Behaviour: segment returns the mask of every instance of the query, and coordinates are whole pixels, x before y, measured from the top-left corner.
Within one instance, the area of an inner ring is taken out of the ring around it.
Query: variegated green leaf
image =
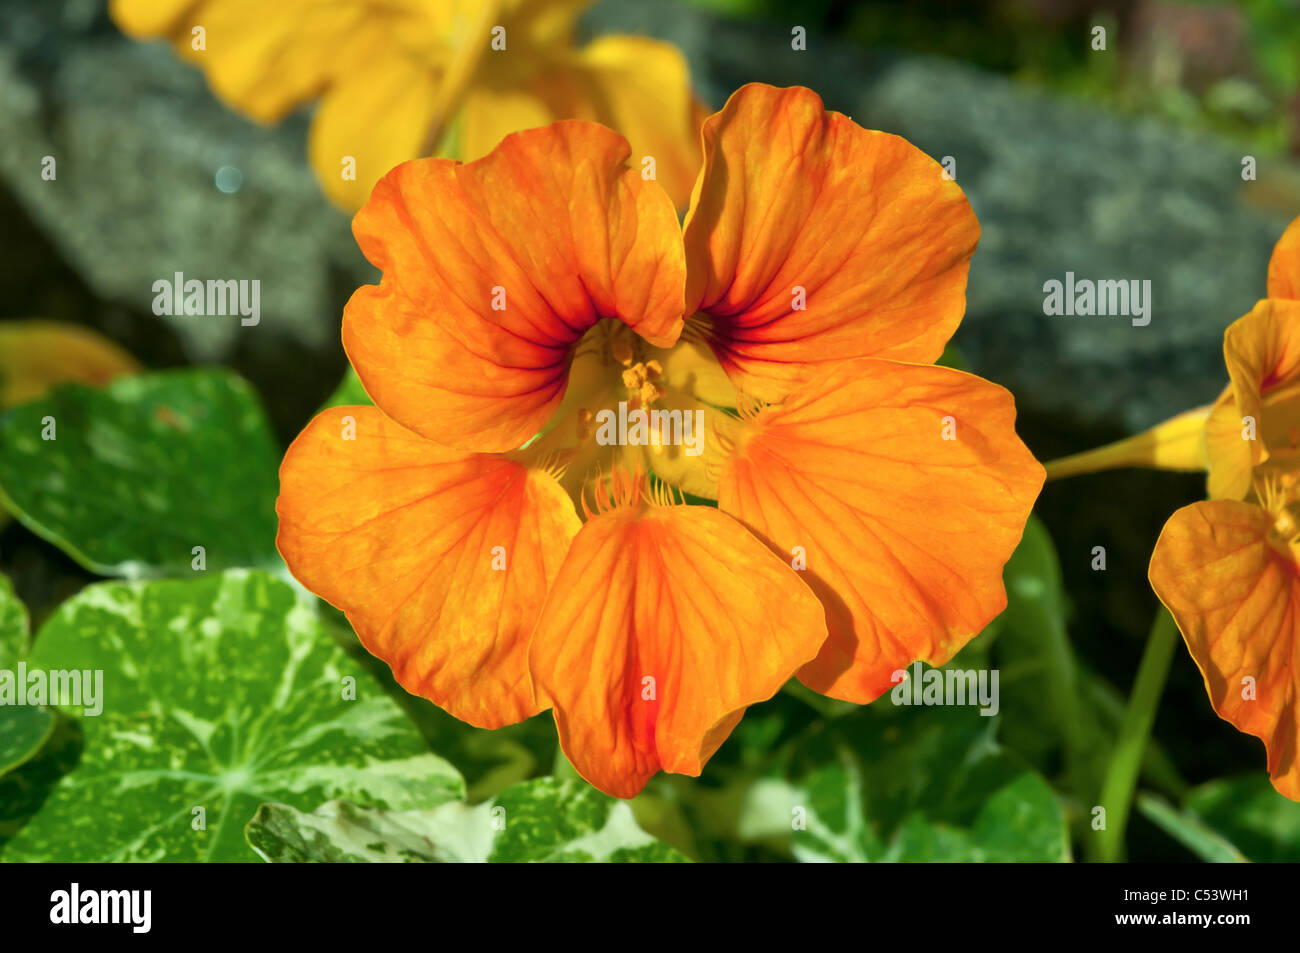
[[[78,718],[86,740],[78,767],[60,782],[39,812],[6,847],[5,860],[251,860],[242,829],[261,803],[272,800],[307,809],[336,797],[394,811],[427,808],[464,795],[464,781],[451,765],[432,755],[399,707],[328,636],[313,603],[301,601],[293,588],[259,571],[230,571],[190,581],[94,584],[63,605],[42,628],[28,664],[48,670],[102,671],[102,714],[92,715],[88,706],[64,706]]]
[[[11,582],[6,575],[0,574],[0,667],[10,668],[28,649],[29,623],[26,609],[16,595]]]
[[[260,855],[271,862],[681,862],[688,858],[642,831],[627,803],[607,797],[581,781],[543,778],[512,785],[491,801],[474,807],[456,800],[427,811],[389,811],[363,808],[345,801],[333,801],[308,814],[282,804],[264,804],[247,827],[248,841]]]
[[[198,571],[279,565],[274,545],[279,452],[252,387],[231,372],[218,369],[194,369],[118,379],[103,389],[67,384],[42,399],[16,407],[0,417],[0,499],[26,526],[96,573],[127,577],[192,576]]]
[[[26,653],[29,634],[26,610],[15,594],[8,578],[0,573],[0,776],[17,767],[37,753],[53,731],[54,715],[37,705],[18,704],[17,681],[17,662]]]
[[[61,779],[76,766],[82,752],[83,738],[79,723],[75,720],[61,715],[56,715],[53,731],[41,749],[24,763],[0,777],[0,857],[2,857],[7,843],[37,812]]]
[[[737,821],[742,840],[781,843],[800,861],[1067,861],[1070,857],[1064,808],[1046,780],[996,742],[997,717],[984,717],[971,707],[935,707],[864,709],[829,723],[816,724],[790,746],[778,770],[750,788]],[[890,706],[888,697],[876,704]]]

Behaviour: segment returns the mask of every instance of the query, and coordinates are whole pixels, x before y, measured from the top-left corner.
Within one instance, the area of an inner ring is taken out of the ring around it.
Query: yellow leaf
[[[139,372],[141,366],[123,349],[90,329],[51,321],[29,320],[0,324],[0,409],[40,397],[57,384],[72,382],[102,385],[121,375]]]

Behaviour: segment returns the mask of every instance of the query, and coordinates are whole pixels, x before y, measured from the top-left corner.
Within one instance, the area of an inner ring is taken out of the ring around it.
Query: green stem
[[[1166,609],[1160,607],[1154,620],[1125,712],[1103,785],[1100,802],[1106,813],[1106,826],[1092,841],[1091,861],[1114,862],[1122,859],[1126,826],[1138,775],[1180,632]]]

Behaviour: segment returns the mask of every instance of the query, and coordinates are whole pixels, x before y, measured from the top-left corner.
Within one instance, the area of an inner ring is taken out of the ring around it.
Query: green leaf
[[[1004,570],[1008,602],[995,655],[1002,677],[1004,742],[1043,768],[1058,749],[1064,753],[1068,784],[1074,795],[1091,803],[1099,791],[1111,743],[1102,733],[1097,714],[1087,698],[1067,628],[1067,600],[1055,545],[1041,520],[1031,515],[1021,541]]]
[[[102,673],[102,715],[72,707],[86,738],[79,765],[54,790],[41,809],[6,847],[6,860],[251,860],[241,829],[262,802],[272,800],[307,809],[335,797],[396,811],[423,808],[463,796],[463,779],[448,763],[432,755],[398,706],[332,641],[312,603],[299,601],[293,588],[261,572],[231,571],[191,581],[111,582],[91,586],[62,606],[41,629],[29,665]]]
[[[8,578],[0,573],[0,776],[5,774],[29,760],[39,751],[54,729],[54,715],[40,706],[16,704],[16,700],[5,700],[6,684],[16,693],[16,664],[25,654],[29,642],[28,620],[25,608],[15,594]]]
[[[1241,850],[1253,862],[1300,862],[1300,803],[1294,802],[1277,793],[1263,772],[1256,774],[1213,781],[1200,786],[1189,794],[1185,802],[1186,809]]]
[[[802,861],[1065,861],[1070,859],[1064,808],[1050,786],[1037,773],[996,742],[997,718],[981,716],[976,708],[934,707],[879,712],[870,708],[827,724],[814,725],[807,736],[792,744],[783,764],[783,778],[769,778],[751,791],[739,828],[742,838],[786,839],[795,858]]]
[[[1180,811],[1163,799],[1146,792],[1139,792],[1136,798],[1137,810],[1201,859],[1209,862],[1228,863],[1246,862],[1247,858],[1231,843],[1188,812]]]
[[[103,389],[70,384],[35,402],[20,405],[0,417],[0,500],[29,528],[96,573],[129,577],[192,575],[200,546],[207,571],[250,566],[279,566],[275,550],[278,450],[261,407],[250,386],[231,372],[218,369],[194,369],[118,379]]]
[[[75,767],[82,753],[83,737],[78,721],[57,714],[53,731],[38,753],[18,767],[0,777],[0,852],[8,842],[39,810],[59,781]]]
[[[247,840],[262,857],[273,862],[583,862],[679,862],[688,859],[644,832],[637,824],[629,804],[605,796],[581,781],[542,778],[510,786],[492,801],[475,806],[452,800],[430,810],[396,811],[363,808],[345,801],[331,801],[309,814],[281,804],[264,804],[247,827]]]
[[[26,609],[15,593],[11,582],[5,574],[0,573],[0,668],[10,667],[27,652],[29,637],[29,623]]]
[[[388,665],[365,650],[342,613],[320,602],[320,610],[339,642],[345,646],[351,657],[369,673],[399,705],[424,737],[428,747],[456,765],[465,779],[471,802],[486,800],[510,785],[549,770],[559,748],[552,714],[547,711],[519,723],[492,730],[476,728],[451,716],[428,700],[411,694],[397,684]]]

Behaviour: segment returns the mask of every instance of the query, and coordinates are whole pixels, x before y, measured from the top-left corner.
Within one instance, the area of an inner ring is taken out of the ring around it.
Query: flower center
[[[650,490],[668,484],[693,495],[711,497],[717,477],[710,465],[710,433],[721,408],[736,405],[727,377],[706,347],[685,338],[669,349],[654,348],[621,321],[602,318],[586,332],[573,350],[565,396],[557,412],[524,451],[530,463],[560,472],[561,484],[578,503],[585,483],[607,481],[615,467],[631,472],[647,471],[654,475]]]
[[[1296,474],[1292,472],[1278,473],[1274,472],[1258,478],[1256,484],[1256,492],[1261,505],[1274,519],[1267,538],[1270,546],[1294,565],[1300,568],[1300,500],[1297,500],[1298,483]]]

